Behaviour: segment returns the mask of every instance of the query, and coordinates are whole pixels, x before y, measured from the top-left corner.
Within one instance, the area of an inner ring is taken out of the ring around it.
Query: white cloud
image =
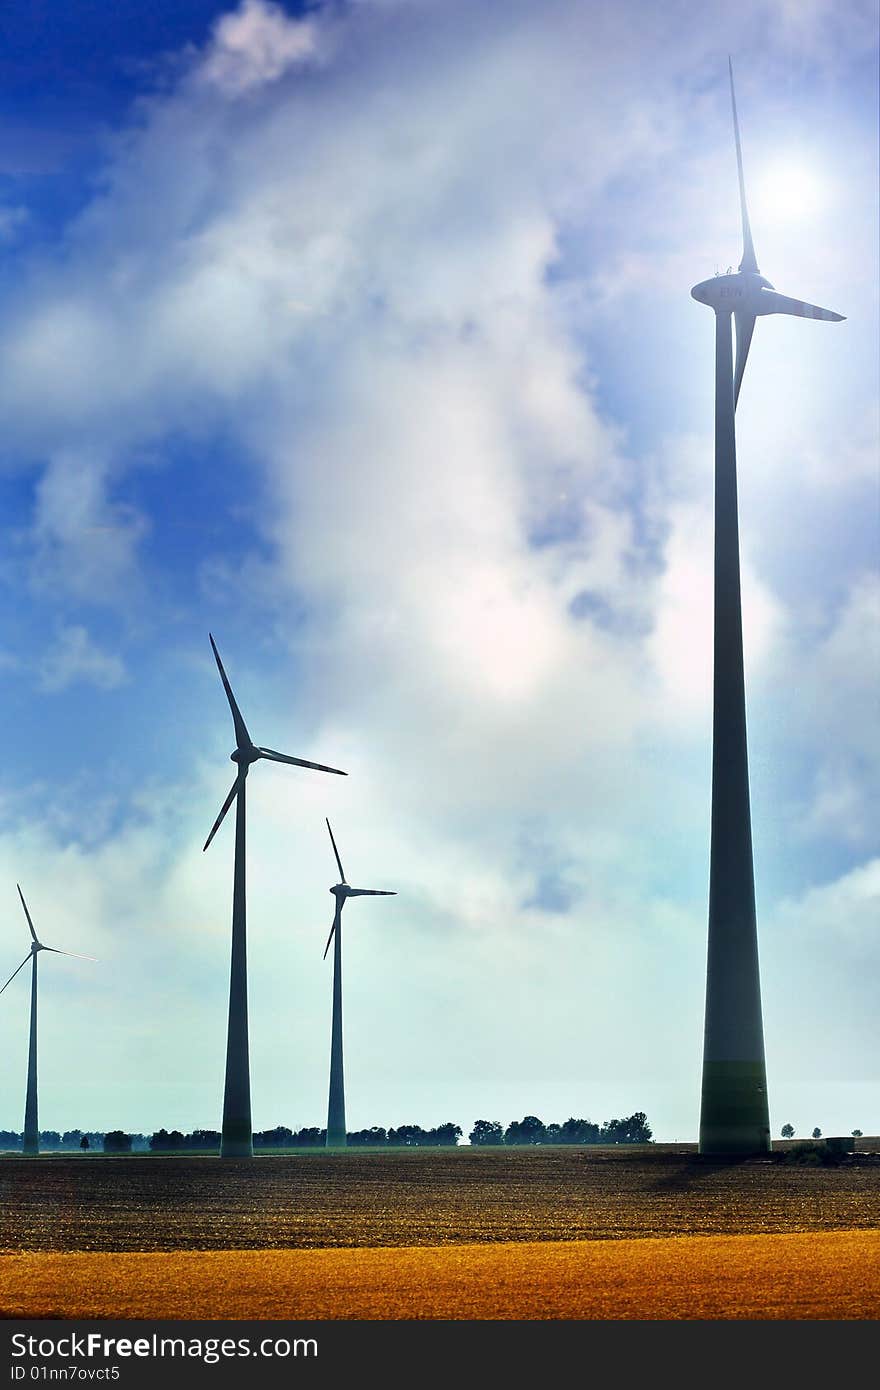
[[[765,8],[776,39],[792,51],[821,62],[834,48],[841,24],[846,25],[848,43],[868,54],[876,43],[877,32],[876,13],[869,0],[851,0],[842,8],[833,0],[775,0]]]
[[[103,652],[93,641],[84,627],[72,624],[60,630],[52,649],[45,653],[39,665],[39,688],[45,692],[56,693],[75,683],[85,682],[106,690],[115,688],[127,679],[124,663],[119,657]]]
[[[855,580],[830,622],[823,613],[799,627],[792,624],[774,655],[773,669],[767,673],[768,691],[778,705],[780,691],[785,697],[785,739],[808,760],[807,785],[790,823],[795,834],[822,846],[837,843],[864,848],[876,845],[877,809],[880,789],[880,577],[867,572]]]
[[[713,544],[712,511],[704,505],[678,505],[669,511],[670,534],[665,547],[666,566],[659,584],[657,619],[650,641],[651,652],[668,692],[684,720],[692,719],[695,707],[711,704],[713,660],[712,652],[713,586],[707,580],[712,571]],[[744,660],[748,681],[760,679],[763,666],[779,636],[784,620],[782,606],[759,580],[745,557],[741,560],[741,589]]]
[[[29,220],[29,214],[27,208],[21,205],[5,206],[0,206],[0,243],[12,241],[18,237]]]
[[[777,919],[782,930],[813,941],[823,937],[829,954],[839,949],[853,950],[857,953],[875,954],[880,947],[880,858],[875,858],[853,869],[834,882],[811,888],[799,900],[784,900],[778,908]]]
[[[880,858],[865,860],[836,879],[808,888],[804,893],[784,899],[771,915],[762,936],[762,971],[768,1039],[768,1063],[784,1083],[811,1081],[815,1087],[834,1079],[844,1083],[877,1082],[880,1044],[874,985],[880,960]],[[843,1133],[856,1124],[871,1132],[855,1118]]]
[[[238,10],[220,17],[215,26],[211,42],[199,65],[197,76],[200,81],[216,86],[226,94],[237,96],[278,79],[292,67],[315,55],[316,46],[316,26],[308,20],[296,20],[288,17],[281,6],[262,0],[243,0]]]
[[[131,507],[108,499],[107,479],[111,471],[110,458],[99,451],[70,449],[56,451],[37,485],[30,565],[30,582],[37,592],[63,593],[66,599],[83,599],[101,602],[112,606],[128,602],[139,581],[136,560],[137,545],[149,528],[148,520]]]

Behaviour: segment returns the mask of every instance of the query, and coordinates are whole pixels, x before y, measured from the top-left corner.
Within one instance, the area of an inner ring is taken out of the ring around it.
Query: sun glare
[[[819,173],[804,163],[786,158],[773,162],[757,173],[753,189],[749,190],[750,212],[764,223],[796,220],[817,214],[828,202],[828,186]]]

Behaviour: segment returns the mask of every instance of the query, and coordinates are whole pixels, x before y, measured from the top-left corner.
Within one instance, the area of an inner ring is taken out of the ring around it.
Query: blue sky
[[[350,880],[398,892],[347,909],[345,1003],[349,1125],[609,1116],[644,1108],[659,1139],[696,1137],[706,936],[711,715],[712,321],[689,287],[741,257],[726,62],[734,58],[753,231],[760,269],[779,289],[846,314],[839,326],[772,317],[758,325],[737,417],[745,638],[758,915],[772,1127],[880,1130],[877,1030],[880,605],[877,474],[877,22],[871,4],[750,0],[742,6],[391,0],[289,5],[6,5],[0,25],[0,504],[0,658],[8,739],[0,787],[0,884],[9,974],[28,947],[17,882],[47,943],[101,957],[99,964],[41,958],[41,1126],[138,1129],[219,1125],[229,957],[233,822],[200,850],[231,780],[232,727],[207,640],[212,630],[255,740],[350,772],[346,780],[259,764],[249,780],[249,943],[254,1125],[324,1123],[329,1045],[330,816]],[[22,1126],[28,993],[23,972],[0,1000],[0,1128]]]

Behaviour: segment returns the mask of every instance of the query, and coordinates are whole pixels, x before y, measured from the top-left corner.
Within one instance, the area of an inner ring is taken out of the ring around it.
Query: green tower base
[[[770,1153],[771,1145],[765,1064],[761,1061],[705,1061],[703,1069],[702,1095],[699,1146],[699,1154],[740,1157]]]

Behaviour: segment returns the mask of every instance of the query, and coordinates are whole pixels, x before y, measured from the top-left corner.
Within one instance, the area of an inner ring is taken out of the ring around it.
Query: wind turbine
[[[839,322],[844,316],[780,294],[759,273],[748,216],[732,66],[729,70],[744,250],[738,272],[719,275],[694,287],[691,295],[716,313],[713,761],[707,979],[699,1151],[703,1154],[752,1154],[771,1150],[760,989],[750,815],[743,661],[734,416],[756,318],[776,313]],[[736,362],[732,354],[732,319],[736,326]]]
[[[351,888],[347,883],[331,827],[327,818],[327,826],[340,875],[341,882],[330,889],[336,900],[334,916],[324,953],[325,960],[335,933],[330,1077],[326,1147],[345,1148],[347,1140],[344,1093],[341,978],[342,974],[342,942],[341,917],[346,898],[360,896],[397,895],[392,890],[372,890]]]
[[[232,715],[237,745],[230,757],[238,766],[237,776],[202,849],[207,849],[233,801],[237,799],[236,811],[230,988],[224,1102],[220,1157],[253,1157],[249,1061],[246,940],[245,785],[251,763],[263,759],[343,775],[348,775],[336,769],[254,745],[236,702],[212,635],[208,634]]]
[[[37,1095],[37,956],[41,950],[95,962],[96,958],[46,946],[38,940],[21,888],[16,884],[28,924],[32,940],[29,952],[0,990],[1,995],[30,958],[32,965],[29,1048],[23,1143],[23,1153],[27,1156],[36,1156],[39,1152],[38,1104]]]

